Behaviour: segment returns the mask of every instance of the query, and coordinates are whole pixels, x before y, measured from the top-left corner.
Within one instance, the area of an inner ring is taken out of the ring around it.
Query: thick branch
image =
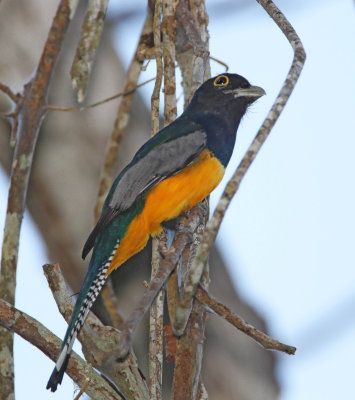
[[[191,300],[197,288],[211,247],[215,240],[223,218],[231,200],[237,191],[243,178],[272,129],[292,92],[301,72],[305,59],[305,53],[301,42],[293,28],[284,16],[270,0],[258,0],[280,28],[291,44],[294,50],[294,58],[287,77],[279,94],[260,129],[234,174],[228,183],[211,219],[208,224],[198,253],[194,261],[194,265],[191,273],[188,277],[183,295],[181,298],[181,307],[178,308],[177,317],[174,326],[175,331],[182,335],[188,319]]]
[[[79,335],[79,339],[83,346],[83,352],[88,362],[95,368],[101,372],[115,384],[125,398],[129,399],[146,400],[149,398],[147,388],[145,382],[140,373],[135,356],[131,353],[122,363],[113,358],[108,364],[106,360],[111,353],[115,350],[120,339],[120,335],[118,331],[112,327],[108,326],[103,326],[101,322],[91,311]],[[73,304],[67,289],[62,275],[58,265],[47,264],[43,268],[50,287],[52,291],[59,310],[65,319],[69,321],[73,308]]]
[[[44,108],[49,86],[57,59],[69,24],[71,8],[68,0],[61,0],[55,16],[34,77],[25,87],[24,94],[24,102],[19,114],[21,122],[19,128],[12,166],[3,241],[1,263],[0,289],[3,299],[14,305],[15,296],[16,276],[20,231],[24,211],[28,185],[32,162],[39,131],[44,114]],[[7,398],[14,392],[13,375],[14,377],[12,356],[13,352],[13,335],[5,330],[0,330],[0,364],[5,365],[0,370],[0,397]],[[2,360],[5,354],[6,360]]]
[[[55,362],[61,346],[61,340],[44,326],[39,322],[25,313],[18,310],[4,300],[0,300],[0,325],[12,332],[16,333],[36,347]],[[80,388],[84,383],[87,378],[91,379],[85,390],[88,396],[95,399],[105,399],[117,400],[122,398],[118,393],[114,391],[110,384],[91,367],[83,359],[73,352],[68,365],[67,373]]]

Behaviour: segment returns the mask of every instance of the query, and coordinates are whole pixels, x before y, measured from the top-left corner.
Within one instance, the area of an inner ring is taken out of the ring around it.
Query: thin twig
[[[78,107],[63,107],[50,105],[44,106],[48,110],[54,111],[69,112],[79,112],[102,105],[118,98],[130,95],[134,93],[137,89],[155,80],[156,78],[154,77],[139,84],[130,90],[125,92],[121,92],[102,100],[86,106]]]
[[[207,258],[211,247],[215,240],[223,218],[232,198],[237,191],[243,178],[272,129],[292,92],[301,72],[305,59],[305,53],[301,42],[295,31],[288,21],[273,3],[271,0],[258,0],[280,28],[291,44],[294,50],[294,58],[287,77],[279,94],[257,134],[234,174],[228,183],[211,219],[208,224],[198,253],[194,261],[194,265],[186,283],[184,292],[181,297],[181,301],[177,316],[180,318],[175,320],[174,331],[183,334],[188,319],[191,300],[197,288]]]
[[[60,350],[62,341],[38,321],[3,300],[0,300],[0,325],[8,330],[17,334],[30,343],[35,346],[51,359],[55,362]],[[102,400],[106,399],[117,400],[122,399],[117,392],[114,391],[110,384],[91,367],[80,357],[73,351],[68,366],[67,373],[74,382],[80,386],[84,385],[86,379],[89,378],[90,382],[85,389],[85,391],[89,397]]]
[[[18,95],[13,92],[8,86],[2,83],[0,83],[0,91],[1,91],[7,95],[16,105],[18,101]]]
[[[24,102],[20,112],[21,125],[17,137],[16,145],[13,158],[4,232],[4,238],[2,248],[0,280],[0,292],[4,300],[13,305],[15,300],[16,276],[20,233],[33,157],[39,131],[45,112],[43,107],[45,103],[54,68],[70,21],[71,6],[67,0],[61,0],[54,18],[36,71],[32,80],[24,87]],[[0,329],[0,369],[0,398],[8,399],[13,396],[14,390],[13,351],[13,334],[6,330]]]
[[[108,0],[89,0],[87,11],[84,18],[79,42],[76,51],[71,70],[72,87],[77,90],[77,97],[79,104],[84,100],[88,82],[94,60],[100,40],[104,25],[108,4]]]
[[[87,377],[84,382],[83,386],[81,387],[79,392],[78,393],[75,397],[74,400],[79,400],[83,393],[85,392],[86,388],[88,385],[90,381],[90,378]]]
[[[214,57],[211,56],[209,57],[211,61],[212,60],[221,65],[225,68],[225,72],[226,72],[230,69],[229,68],[228,64],[227,64],[224,62]]]
[[[247,335],[252,338],[260,344],[266,349],[270,349],[277,350],[283,352],[287,354],[294,355],[296,351],[295,347],[284,344],[270,337],[264,333],[258,330],[246,322],[241,318],[235,314],[227,307],[223,304],[214,299],[210,294],[206,292],[203,288],[199,287],[196,293],[196,299],[201,303],[213,310],[217,314],[225,319],[229,322],[239,330],[243,332]]]

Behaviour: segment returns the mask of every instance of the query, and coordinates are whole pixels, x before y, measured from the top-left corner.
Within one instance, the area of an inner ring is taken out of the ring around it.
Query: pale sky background
[[[348,399],[354,396],[355,340],[355,258],[354,254],[355,196],[354,184],[355,158],[353,154],[355,146],[355,53],[353,47],[355,32],[354,2],[347,0],[320,0],[289,2],[281,0],[277,2],[301,37],[307,53],[307,61],[296,89],[270,136],[244,180],[223,224],[218,241],[239,291],[266,319],[274,337],[298,348],[296,356],[281,355],[278,370],[282,400],[309,400]],[[238,131],[237,145],[226,177],[232,173],[262,122],[281,86],[292,60],[292,51],[286,39],[259,5],[251,0],[251,5],[239,13],[227,9],[225,17],[220,9],[217,16],[210,12],[211,55],[228,63],[231,72],[239,73],[266,90],[267,96],[259,100],[248,113]],[[48,261],[45,248],[35,227],[26,212],[21,237],[16,306],[36,318],[59,336],[63,337],[66,326],[56,307],[40,267]],[[27,399],[31,387],[31,399],[73,399],[73,384],[67,376],[55,394],[46,391],[45,386],[54,364],[35,348],[15,336],[16,399]],[[120,25],[117,34],[117,49],[129,63],[142,23],[143,15]],[[5,220],[7,177],[0,173],[0,222]],[[218,0],[209,0],[206,5],[214,11],[224,4]],[[216,203],[226,181],[212,195],[212,204]],[[213,75],[223,72],[223,67],[211,62]],[[154,62],[141,79],[147,80],[154,71]],[[149,102],[151,86],[141,89]],[[129,5],[142,4],[139,0],[131,0]]]

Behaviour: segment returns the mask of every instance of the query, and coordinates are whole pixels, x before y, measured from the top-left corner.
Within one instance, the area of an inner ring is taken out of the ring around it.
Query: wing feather
[[[82,256],[84,259],[94,245],[97,237],[111,222],[118,215],[129,209],[135,202],[139,198],[145,194],[161,181],[177,173],[192,162],[197,159],[207,144],[207,140],[206,133],[201,130],[196,130],[188,134],[162,143],[153,148],[142,157],[139,157],[139,152],[136,154],[138,161],[133,160],[131,164],[126,168],[114,190],[108,204],[86,242],[83,251]]]

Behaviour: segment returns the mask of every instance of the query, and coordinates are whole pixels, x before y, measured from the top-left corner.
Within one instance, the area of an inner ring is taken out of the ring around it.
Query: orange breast
[[[168,220],[175,218],[184,212],[190,209],[206,197],[216,187],[223,177],[224,171],[224,167],[210,152],[205,150],[201,154],[198,160],[193,163],[177,174],[159,183],[147,194],[144,208],[142,212],[134,218],[128,228],[125,236],[122,240],[115,254],[107,273],[108,274],[118,267],[132,256],[144,248],[148,240],[150,235],[154,236],[162,230],[161,223]]]

